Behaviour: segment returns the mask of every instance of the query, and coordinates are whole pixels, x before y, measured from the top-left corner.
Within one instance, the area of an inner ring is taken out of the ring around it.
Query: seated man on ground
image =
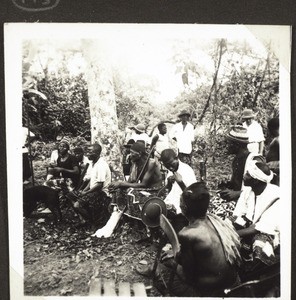
[[[238,201],[233,214],[235,226],[239,235],[242,239],[243,245],[243,253],[251,264],[250,267],[258,267],[266,265],[271,265],[279,259],[279,255],[275,255],[279,249],[279,221],[280,203],[279,199],[280,195],[280,190],[278,186],[270,183],[274,175],[266,163],[253,161],[248,166],[246,174],[244,176],[244,185],[249,188],[244,189]]]
[[[57,166],[52,166],[48,168],[48,175],[50,175],[49,179],[45,181],[44,185],[57,189],[61,189],[65,193],[74,189],[77,185],[79,180],[80,172],[79,168],[78,163],[75,156],[70,154],[69,151],[70,147],[68,143],[64,141],[59,143],[58,149],[59,155],[57,161]]]
[[[90,149],[89,158],[92,161],[91,166],[90,176],[90,180],[87,186],[82,190],[75,193],[69,193],[66,197],[72,201],[74,209],[80,217],[82,225],[86,225],[97,226],[101,224],[104,224],[110,215],[108,211],[108,207],[111,200],[108,191],[108,187],[111,181],[111,172],[109,167],[107,163],[104,158],[100,156],[102,148],[99,144],[93,144]]]
[[[180,204],[182,212],[189,222],[189,225],[183,228],[178,234],[180,245],[180,251],[173,260],[171,250],[164,253],[162,257],[162,262],[157,265],[156,272],[157,282],[165,281],[171,295],[187,297],[218,297],[223,296],[224,289],[229,288],[239,283],[239,279],[237,269],[241,262],[239,250],[240,245],[238,236],[231,224],[213,215],[207,214],[210,197],[208,190],[204,182],[196,182],[186,188],[182,194]],[[172,280],[172,272],[176,272]],[[147,272],[142,275],[150,274]]]
[[[116,200],[120,199],[124,199],[124,207],[127,202],[127,195],[126,193],[128,188],[151,188],[150,192],[157,192],[160,188],[162,184],[162,178],[159,166],[154,159],[149,158],[146,152],[144,143],[138,141],[131,145],[130,152],[130,158],[132,163],[130,175],[128,181],[120,181],[112,182],[109,186],[109,191],[113,192],[117,191],[123,195],[116,194],[117,199]],[[94,236],[99,237],[107,237],[111,236],[123,212],[120,208],[115,205],[114,210],[110,218],[107,223],[104,227],[97,230]],[[137,197],[142,197],[144,200],[148,197],[139,194]],[[138,211],[138,207],[131,207],[132,210]],[[141,203],[141,199],[137,199],[137,206]],[[131,215],[134,212],[132,211],[128,213]]]
[[[145,147],[144,143],[139,141],[131,145],[130,152],[130,158],[132,163],[131,167],[130,174],[128,181],[118,181],[110,183],[110,190],[120,188],[127,188],[131,187],[133,188],[160,187],[162,178],[160,170],[154,159],[148,157]]]
[[[168,216],[174,228],[177,232],[187,225],[187,221],[185,217],[181,214],[180,201],[180,197],[184,189],[188,186],[196,181],[196,177],[192,168],[188,165],[179,160],[178,156],[173,149],[166,149],[161,152],[160,160],[163,164],[169,171],[166,179],[169,192],[164,201],[166,203],[168,210]]]

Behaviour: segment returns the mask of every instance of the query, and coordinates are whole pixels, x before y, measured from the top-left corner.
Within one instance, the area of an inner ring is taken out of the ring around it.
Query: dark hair
[[[68,142],[64,141],[62,141],[58,144],[60,145],[65,144],[65,146],[68,152],[70,148],[70,147]]]
[[[186,207],[186,214],[190,216],[198,218],[199,217],[205,216],[206,213],[209,205],[210,196],[207,188],[204,182],[197,182],[192,184],[184,190],[183,195],[182,193],[182,198]]]
[[[100,144],[96,143],[91,145],[93,146],[92,147],[94,151],[97,155],[100,155],[102,150],[102,148]]]
[[[164,164],[165,163],[171,159],[172,158],[176,158],[177,156],[177,155],[173,149],[166,149],[161,152],[160,162],[161,160]]]
[[[159,123],[157,127],[159,131],[160,129],[161,131],[161,128],[165,126],[165,123]]]

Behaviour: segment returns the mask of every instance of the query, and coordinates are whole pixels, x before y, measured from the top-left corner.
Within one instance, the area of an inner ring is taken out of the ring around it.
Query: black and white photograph
[[[137,297],[271,298],[290,299],[291,271],[291,152],[290,85],[291,27],[276,25],[234,25],[91,23],[5,23],[4,28],[5,94],[6,121],[10,299],[86,299],[90,296]]]

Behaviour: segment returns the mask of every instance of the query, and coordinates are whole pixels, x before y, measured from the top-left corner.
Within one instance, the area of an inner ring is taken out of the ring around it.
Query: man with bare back
[[[189,225],[183,228],[178,234],[181,249],[173,260],[171,249],[162,254],[162,262],[158,266],[156,273],[157,278],[166,278],[171,277],[167,284],[170,295],[192,297],[218,297],[223,296],[224,289],[232,287],[240,282],[237,272],[237,268],[241,262],[239,251],[240,242],[237,234],[231,224],[226,222],[215,216],[207,213],[210,197],[206,185],[202,182],[196,182],[185,189],[181,197],[181,201],[180,205],[182,212],[189,221]],[[170,271],[175,273],[173,278],[169,275]]]

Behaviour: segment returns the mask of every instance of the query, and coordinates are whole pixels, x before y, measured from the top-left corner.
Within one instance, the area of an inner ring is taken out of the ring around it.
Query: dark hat
[[[179,117],[183,116],[184,115],[188,115],[190,117],[191,114],[187,111],[186,110],[182,110],[178,116]]]
[[[247,129],[240,125],[235,125],[237,126],[233,126],[229,133],[228,132],[227,139],[237,142],[241,143],[245,143],[245,144],[249,143],[248,132],[247,134]]]
[[[138,131],[142,133],[146,132],[145,131],[145,127],[144,124],[138,124],[135,126],[130,127],[130,128]]]
[[[247,119],[254,118],[255,116],[255,115],[251,109],[245,109],[242,113],[242,119]]]
[[[144,153],[146,151],[145,146],[145,144],[139,141],[135,142],[137,143],[132,144],[131,148],[130,149],[137,152],[141,152]]]
[[[131,148],[131,147],[135,142],[135,140],[134,139],[131,139],[127,142],[128,143],[122,146],[126,148]]]
[[[167,212],[165,202],[158,197],[154,197],[147,200],[142,208],[141,216],[143,223],[149,227],[156,227],[160,225],[160,215],[162,214],[166,215]]]

